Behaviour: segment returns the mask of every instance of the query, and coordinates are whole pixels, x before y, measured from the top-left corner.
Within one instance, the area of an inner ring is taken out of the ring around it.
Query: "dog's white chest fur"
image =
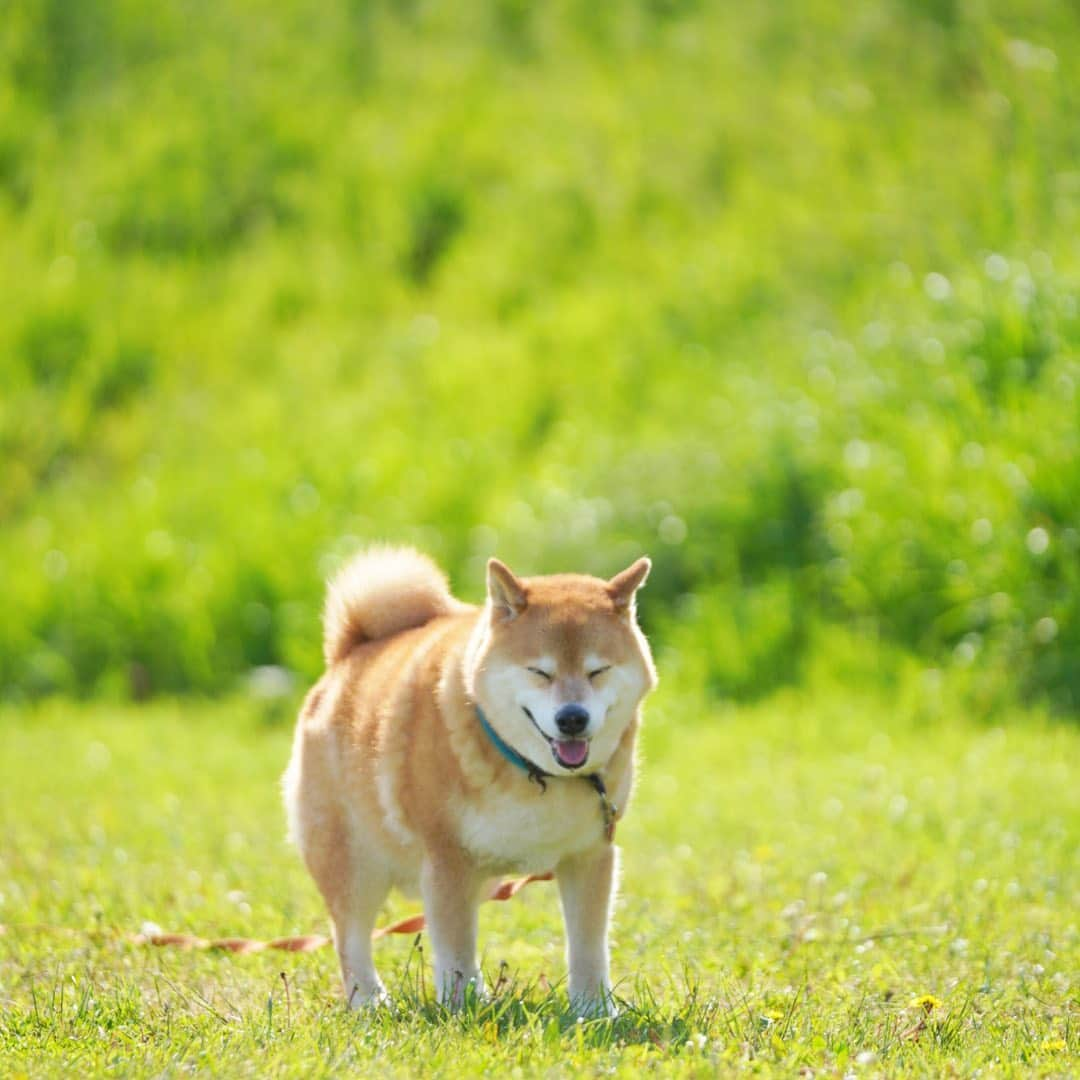
[[[546,792],[531,785],[526,796],[504,791],[489,791],[480,800],[464,802],[459,809],[460,835],[464,848],[494,872],[539,873],[554,869],[561,860],[603,843],[603,817],[596,794],[584,779],[549,779]]]

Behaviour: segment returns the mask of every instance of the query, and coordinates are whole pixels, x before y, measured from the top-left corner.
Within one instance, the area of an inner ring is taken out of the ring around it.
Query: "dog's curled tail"
[[[451,596],[445,576],[428,557],[411,548],[382,546],[370,548],[355,556],[329,581],[324,616],[324,654],[328,667],[343,659],[357,646],[366,642],[388,637],[403,630],[423,625],[435,617],[451,613],[461,607]]]

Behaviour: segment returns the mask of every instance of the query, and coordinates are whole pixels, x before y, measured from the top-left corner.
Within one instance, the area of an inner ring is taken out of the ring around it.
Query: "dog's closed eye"
[[[605,665],[588,672],[587,676],[590,682],[594,681],[594,680],[610,670],[611,665]]]
[[[527,670],[531,673],[536,675],[544,680],[544,681],[549,683],[553,681],[553,675],[538,668],[534,667],[529,667]]]

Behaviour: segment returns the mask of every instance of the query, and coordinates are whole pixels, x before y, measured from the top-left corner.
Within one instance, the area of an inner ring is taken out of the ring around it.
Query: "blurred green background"
[[[495,552],[522,573],[575,569],[610,575],[644,549],[656,564],[642,608],[666,677],[700,700],[746,698],[820,678],[959,695],[978,714],[1024,699],[1080,711],[1080,13],[1073,3],[936,0],[731,4],[696,2],[412,2],[13,0],[0,16],[0,502],[0,696],[18,702],[53,693],[111,698],[233,691],[260,665],[281,665],[301,684],[319,672],[322,581],[351,549],[374,538],[414,542],[440,560],[466,598],[480,595],[484,559]]]

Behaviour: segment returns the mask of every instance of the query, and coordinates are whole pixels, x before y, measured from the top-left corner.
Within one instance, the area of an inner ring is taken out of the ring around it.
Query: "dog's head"
[[[644,695],[657,683],[650,649],[635,620],[635,595],[649,573],[650,561],[643,557],[608,581],[578,574],[519,579],[500,560],[490,559],[487,572],[487,603],[470,650],[466,669],[467,688],[504,741],[545,771],[560,775],[601,769],[612,755]]]

